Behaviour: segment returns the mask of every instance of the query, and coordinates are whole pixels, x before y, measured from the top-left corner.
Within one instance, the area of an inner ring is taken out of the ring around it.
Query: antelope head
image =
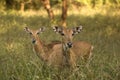
[[[82,28],[82,26],[80,26],[70,29],[63,28],[56,26],[54,26],[53,29],[56,33],[59,33],[62,37],[63,41],[63,45],[64,44],[66,48],[71,48],[73,45],[72,40],[74,35],[75,35],[81,32]]]
[[[32,30],[27,27],[25,27],[24,30],[28,33],[29,33],[32,39],[32,43],[35,44],[36,44],[39,39],[39,36],[37,36],[45,30],[45,28],[41,28],[37,30]]]

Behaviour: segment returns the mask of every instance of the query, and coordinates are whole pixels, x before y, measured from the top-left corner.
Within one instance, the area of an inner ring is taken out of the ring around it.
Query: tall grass
[[[33,52],[32,49],[32,45],[30,39],[30,37],[24,32],[23,27],[28,26],[33,29],[37,29],[40,27],[46,27],[47,29],[44,33],[40,34],[41,39],[49,43],[53,40],[59,40],[62,38],[61,37],[55,34],[51,29],[49,20],[48,20],[46,12],[42,11],[36,12],[29,12],[19,13],[15,11],[11,11],[3,12],[0,13],[0,80],[119,80],[120,78],[120,26],[120,15],[118,10],[114,10],[110,9],[109,10],[101,9],[94,9],[96,10],[88,9],[82,9],[79,11],[70,10],[68,13],[67,24],[70,27],[78,26],[79,25],[83,25],[83,31],[79,34],[75,36],[74,40],[83,40],[91,43],[94,45],[94,49],[92,59],[88,66],[85,66],[82,61],[80,61],[79,68],[76,70],[72,71],[67,69],[63,69],[62,71],[57,70],[51,67],[47,67]],[[58,11],[56,19],[60,17],[59,13],[61,12]]]

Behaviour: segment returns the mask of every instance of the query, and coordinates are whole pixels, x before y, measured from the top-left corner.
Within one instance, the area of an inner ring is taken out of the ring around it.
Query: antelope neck
[[[69,63],[70,57],[70,47],[69,49],[65,43],[62,43],[62,48],[63,54],[65,58],[66,67],[67,65],[69,68],[70,65],[70,61]]]
[[[38,37],[35,44],[34,43],[34,48],[36,52],[37,56],[41,58],[41,60],[46,60],[45,55],[46,55],[44,49],[44,47],[40,39]]]
[[[67,51],[68,49],[67,45],[64,43],[63,42],[62,47],[63,51]]]

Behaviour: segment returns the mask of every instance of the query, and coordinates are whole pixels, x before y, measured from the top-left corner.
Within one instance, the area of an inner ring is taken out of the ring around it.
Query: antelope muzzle
[[[72,42],[68,42],[67,44],[68,48],[71,48],[73,46]]]

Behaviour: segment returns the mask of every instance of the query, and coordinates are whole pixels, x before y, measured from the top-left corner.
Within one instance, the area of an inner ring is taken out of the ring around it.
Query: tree
[[[62,0],[62,12],[61,19],[63,28],[64,27],[66,27],[66,23],[67,13],[68,6],[67,2],[68,4],[67,0]]]
[[[20,10],[22,13],[25,9],[25,5],[29,3],[32,3],[32,0],[16,0],[19,4],[20,2]]]
[[[0,0],[0,11],[5,9],[5,0]]]
[[[6,4],[6,8],[11,9],[18,9],[19,7],[20,11],[24,11],[25,9],[25,5],[33,2],[31,1],[33,0],[5,0]]]
[[[42,0],[40,1],[44,4],[43,5],[47,12],[51,21],[52,20],[54,19],[54,14],[52,8],[51,10],[50,0]]]
[[[68,4],[66,3],[69,1],[65,0],[62,0],[62,9],[61,20],[61,24],[60,25],[64,27],[66,27],[66,23],[67,13]],[[54,19],[54,14],[52,8],[51,10],[50,0],[41,0],[43,4],[43,5],[47,12],[51,21],[52,20]]]
[[[10,9],[14,9],[15,8],[15,4],[16,4],[14,0],[5,0],[7,10],[9,8]]]

